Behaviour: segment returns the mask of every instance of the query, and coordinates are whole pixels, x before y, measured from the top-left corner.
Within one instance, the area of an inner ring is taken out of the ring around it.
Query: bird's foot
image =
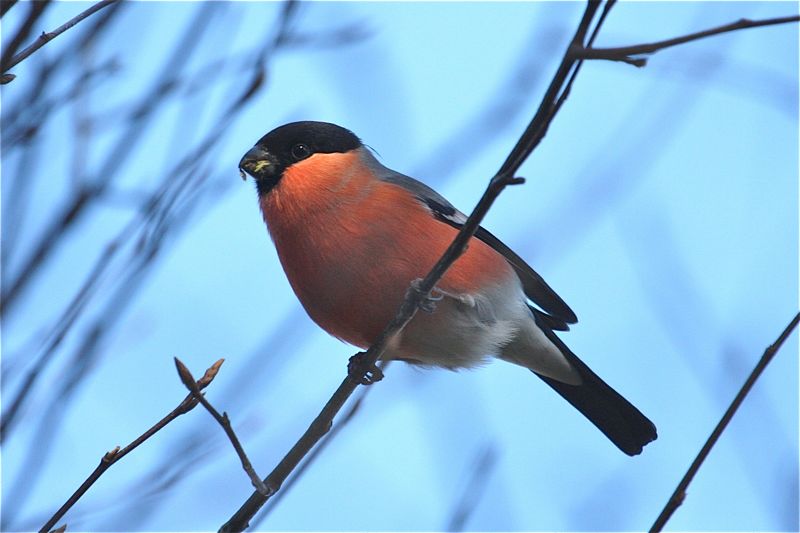
[[[443,299],[444,295],[439,289],[435,288],[428,294],[424,294],[420,286],[423,278],[417,278],[411,282],[411,288],[423,297],[418,307],[423,311],[429,313],[433,313],[436,308],[436,304]],[[434,295],[434,291],[438,292],[440,294]]]
[[[349,358],[348,369],[348,375],[350,380],[358,384],[365,385],[370,385],[383,379],[384,375],[380,368],[374,363],[369,363],[366,359],[366,352],[360,352]]]

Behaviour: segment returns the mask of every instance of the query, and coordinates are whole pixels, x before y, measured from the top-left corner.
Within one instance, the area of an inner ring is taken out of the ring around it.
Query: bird
[[[289,283],[310,318],[331,335],[358,348],[368,349],[396,314],[411,284],[428,274],[468,218],[428,185],[384,166],[358,136],[346,128],[328,122],[302,121],[281,125],[260,138],[238,163],[243,180],[249,175],[254,181],[261,213]],[[623,452],[631,456],[640,454],[644,446],[658,437],[655,424],[593,372],[555,334],[578,322],[575,314],[559,295],[518,255],[483,227],[479,227],[460,256],[431,291],[430,309],[417,314],[381,355],[383,360],[398,360],[425,367],[472,368],[496,358],[530,370],[584,415]]]

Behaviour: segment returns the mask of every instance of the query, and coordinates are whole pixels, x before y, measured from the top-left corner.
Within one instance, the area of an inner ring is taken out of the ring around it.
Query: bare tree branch
[[[764,353],[701,449],[649,531],[655,533],[662,531],[664,526],[686,497],[686,490],[706,458],[728,425],[733,416],[760,376],[789,336],[797,326],[800,321],[800,312],[793,318],[774,343],[767,347]]]
[[[266,495],[267,491],[266,487],[260,479],[254,469],[230,423],[227,413],[220,414],[203,395],[199,386],[191,374],[188,368],[176,357],[174,360],[181,380],[189,390],[194,399],[203,405],[203,406],[221,426],[230,440],[234,448],[242,463],[243,468],[247,474],[256,490],[262,494]]]
[[[557,101],[556,101],[553,114],[557,113],[569,95],[573,84],[582,66],[582,61],[579,61],[573,70],[570,78]],[[608,0],[605,4],[599,20],[586,46],[590,49],[597,36],[600,28],[611,10],[616,3],[616,0]]]
[[[84,482],[41,528],[40,533],[49,532],[66,513],[88,490],[100,477],[108,469],[114,464],[147,440],[175,419],[193,409],[199,402],[193,391],[172,411],[153,426],[124,448],[117,447],[105,454],[101,459],[100,463]],[[225,359],[220,359],[205,371],[202,377],[194,383],[198,393],[212,382]]]
[[[27,38],[37,20],[41,17],[45,10],[49,5],[49,0],[44,0],[37,2],[30,2],[30,11],[19,29],[5,49],[0,57],[0,73],[4,74],[7,69],[5,65],[9,62],[21,44],[23,40]],[[0,83],[6,83],[14,79],[14,75],[4,76],[0,79]]]
[[[361,389],[360,393],[350,405],[349,409],[342,415],[338,421],[324,437],[318,445],[314,447],[299,466],[294,470],[292,474],[277,493],[265,504],[260,513],[253,522],[252,527],[257,527],[270,513],[289,492],[292,487],[301,479],[303,475],[340,431],[351,422],[360,409],[365,399],[371,388],[367,387]],[[390,365],[391,361],[381,361],[378,365],[382,372]]]
[[[600,59],[624,62],[641,68],[646,65],[648,59],[633,57],[635,56],[652,54],[663,49],[712,36],[737,30],[783,24],[800,21],[800,16],[786,16],[786,17],[758,20],[741,19],[732,23],[679,37],[647,44],[642,44],[622,47],[608,48],[596,48],[576,46],[573,50],[573,54],[580,59]]]
[[[4,76],[0,83],[8,83],[14,79],[5,77],[6,72],[27,58],[47,43],[56,37],[98,11],[118,1],[119,0],[102,0],[71,19],[51,32],[43,32],[33,43],[23,50],[8,60],[4,55],[0,69]],[[44,2],[31,2],[35,5]]]

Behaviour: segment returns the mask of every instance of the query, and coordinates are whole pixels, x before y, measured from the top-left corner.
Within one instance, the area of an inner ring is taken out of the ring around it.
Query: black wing
[[[538,312],[538,319],[552,329],[564,331],[569,329],[569,325],[577,322],[577,316],[549,285],[521,258],[502,242],[483,227],[479,227],[474,236],[501,254],[514,269],[522,283],[525,294],[534,303],[548,314]],[[410,191],[428,207],[436,218],[457,229],[462,227],[467,217],[459,211],[442,196],[426,185],[414,179],[382,166],[378,161],[374,159],[375,169],[382,180],[398,185]],[[535,308],[531,307],[532,311],[537,311]]]

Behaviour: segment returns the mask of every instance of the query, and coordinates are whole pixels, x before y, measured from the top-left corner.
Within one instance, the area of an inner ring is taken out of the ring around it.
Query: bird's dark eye
[[[300,143],[293,146],[291,150],[292,156],[298,161],[305,159],[311,155],[311,150],[307,144]]]

